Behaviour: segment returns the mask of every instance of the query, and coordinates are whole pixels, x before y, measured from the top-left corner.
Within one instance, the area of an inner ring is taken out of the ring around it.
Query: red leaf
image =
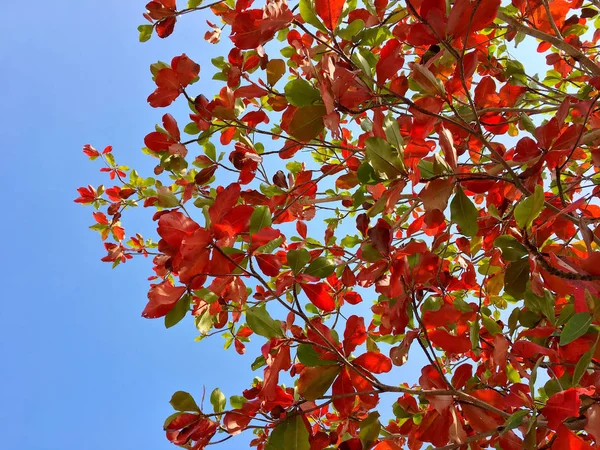
[[[499,102],[499,97],[496,92],[496,85],[494,80],[492,77],[486,76],[481,79],[479,83],[475,89],[475,96],[474,101],[476,105],[483,108],[497,106]]]
[[[269,119],[264,111],[260,110],[261,111],[253,111],[248,113],[241,118],[242,121],[247,123],[249,127],[255,128],[258,124],[263,123],[269,123]]]
[[[278,275],[282,266],[280,259],[276,255],[264,254],[255,255],[259,267],[264,274],[269,276],[274,277]]]
[[[175,72],[177,76],[179,82],[184,88],[188,86],[195,78],[197,78],[200,72],[200,66],[192,60],[191,60],[185,53],[181,55],[173,58],[171,64],[172,68]]]
[[[201,185],[207,184],[213,176],[216,171],[218,167],[217,165],[213,165],[211,166],[203,169],[198,172],[195,177],[194,180],[196,184]]]
[[[100,154],[94,147],[89,144],[86,144],[83,149],[83,151],[88,157],[93,158],[97,158]]]
[[[541,411],[544,416],[548,419],[548,426],[552,429],[557,430],[564,420],[570,417],[575,417],[579,416],[579,409],[581,405],[581,401],[577,392],[573,387],[565,391],[559,392],[550,397],[546,403],[546,405]]]
[[[345,0],[315,0],[315,10],[318,16],[322,19],[324,24],[329,30],[333,30],[336,28],[343,10]]]
[[[333,311],[335,308],[335,301],[331,295],[328,291],[324,283],[317,283],[315,284],[302,284],[300,285],[310,301],[316,306],[321,309],[327,312]]]
[[[158,223],[158,233],[169,246],[179,248],[183,239],[188,236],[192,235],[192,233],[201,227],[197,223],[190,219],[180,212],[176,211],[172,211],[160,216]]]
[[[179,91],[172,90],[165,88],[161,88],[159,87],[149,96],[147,100],[150,105],[155,108],[162,107],[166,107],[170,105],[179,95]]]
[[[253,207],[246,205],[239,205],[229,210],[225,215],[220,222],[212,224],[212,228],[215,235],[215,238],[220,239],[226,236],[235,236],[248,230],[251,216],[254,211]]]
[[[447,388],[445,381],[441,377],[438,371],[432,365],[428,365],[423,367],[421,371],[421,376],[419,379],[419,383],[422,388],[427,389],[443,389]]]
[[[362,344],[367,340],[367,335],[363,317],[353,315],[348,318],[346,324],[346,328],[345,328],[343,344],[345,353],[348,355],[355,350],[357,346]]]
[[[515,356],[519,356],[523,358],[530,359],[537,359],[540,355],[551,356],[556,354],[555,350],[550,349],[526,340],[521,340],[514,342],[512,348],[512,352]]]
[[[94,212],[93,215],[97,223],[101,224],[108,225],[108,221],[105,214],[101,212]]]
[[[171,10],[174,11],[176,10],[176,0],[159,0],[162,5],[166,8]]]
[[[150,133],[144,138],[144,142],[147,148],[155,152],[160,152],[165,151],[175,142],[169,138],[166,134],[159,132],[155,131]]]
[[[446,330],[437,329],[428,332],[428,336],[432,343],[438,347],[442,348],[445,351],[452,354],[460,354],[465,353],[471,350],[471,344],[470,340],[466,335],[456,336],[450,335]]]
[[[234,94],[236,98],[259,98],[268,95],[268,91],[255,84],[251,84],[253,85],[244,86],[237,89]]]
[[[177,20],[176,17],[168,17],[163,19],[156,24],[156,29],[157,35],[161,38],[165,38],[172,34]]]
[[[479,407],[468,404],[461,405],[462,413],[465,418],[476,432],[484,432],[492,430],[503,424],[503,420],[496,415],[483,410]]]
[[[178,127],[177,122],[171,114],[165,114],[162,119],[163,121],[163,125],[165,129],[169,134],[174,141],[180,141],[180,132]]]
[[[388,222],[383,219],[379,219],[376,225],[368,231],[368,235],[373,245],[382,255],[387,256],[389,255],[390,247],[393,238],[392,234],[391,227]]]
[[[209,209],[209,215],[213,225],[220,223],[225,214],[231,210],[236,204],[239,198],[241,190],[239,184],[233,183],[228,186],[216,196],[214,204]]]
[[[469,31],[472,33],[487,27],[492,24],[498,12],[502,0],[484,0],[480,2],[473,2],[472,5],[476,5],[478,6],[473,17],[471,26]],[[464,21],[468,23],[468,20]]]
[[[457,389],[462,389],[465,385],[468,380],[472,377],[472,366],[469,364],[463,364],[457,368],[454,372],[452,379],[452,385]]]
[[[242,408],[231,411],[224,415],[223,423],[229,434],[236,435],[245,430],[252,419],[255,416],[259,406],[258,402],[254,401],[245,403]]]
[[[177,416],[167,425],[166,424],[165,430],[168,431],[180,430],[187,427],[192,424],[200,420],[200,415],[188,413],[184,413]]]
[[[586,442],[563,425],[560,425],[556,434],[556,439],[553,444],[551,448],[557,450],[561,449],[576,450],[592,450],[596,448]]]
[[[381,353],[368,352],[363,354],[354,360],[353,363],[358,365],[372,372],[377,374],[389,372],[392,368],[392,364],[391,359]]]
[[[142,314],[143,317],[148,318],[156,318],[165,316],[170,311],[185,292],[187,288],[184,286],[175,287],[168,282],[164,282],[158,285],[154,285],[148,294],[149,301]]]
[[[334,397],[333,403],[340,416],[347,417],[352,413],[355,405],[356,397],[348,394],[356,392],[351,380],[347,372],[348,368],[343,368],[343,369],[332,385],[332,394]],[[344,397],[337,397],[343,395],[348,395]]]
[[[439,39],[433,35],[430,29],[427,25],[423,24],[414,24],[410,26],[410,32],[407,38],[407,42],[412,45],[417,46],[433,45],[438,43]]]
[[[383,46],[380,52],[380,58],[377,63],[376,68],[377,81],[380,83],[384,83],[398,73],[399,70],[403,67],[404,59],[399,53],[401,46],[400,42],[395,39],[391,39]]]
[[[513,160],[517,162],[525,162],[537,157],[542,154],[542,153],[537,144],[534,140],[528,137],[524,137],[519,140],[515,148],[515,154]]]

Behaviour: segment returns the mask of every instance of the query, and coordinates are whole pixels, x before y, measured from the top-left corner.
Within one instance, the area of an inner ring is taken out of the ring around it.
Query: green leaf
[[[264,356],[263,355],[259,355],[251,365],[251,369],[254,371],[266,365],[266,360]]]
[[[203,0],[188,0],[188,8],[196,8],[201,5]]]
[[[497,323],[496,321],[489,317],[484,314],[481,314],[482,323],[491,335],[500,334],[502,331],[500,327]]]
[[[503,426],[500,435],[502,435],[511,430],[520,426],[524,418],[531,412],[527,410],[519,410],[508,417]]]
[[[251,216],[250,225],[250,233],[251,235],[259,231],[264,228],[271,226],[272,222],[270,209],[266,206],[257,206]]]
[[[281,323],[278,321],[273,319],[268,313],[264,304],[246,309],[246,320],[249,327],[253,332],[261,336],[269,338],[283,336],[283,332],[281,328]]]
[[[508,235],[502,235],[495,239],[494,246],[498,247],[502,251],[502,255],[505,260],[514,262],[520,259],[528,254],[527,250],[517,239],[512,236]]]
[[[271,253],[282,244],[283,240],[281,236],[262,246],[258,247],[255,251],[255,253],[265,253],[269,254]]]
[[[317,89],[309,82],[301,78],[297,78],[287,83],[284,90],[287,101],[294,106],[300,107],[312,105],[317,101],[321,100],[321,95],[318,89]]]
[[[143,24],[145,25],[141,25],[138,27],[139,35],[139,41],[142,42],[146,42],[151,38],[153,30],[153,25],[147,24]]]
[[[199,134],[201,130],[199,129],[197,124],[194,122],[189,122],[184,128],[184,132],[187,134],[194,135]]]
[[[599,333],[594,344],[588,351],[584,353],[579,361],[578,361],[574,371],[572,383],[573,386],[577,386],[590,365],[598,343],[598,339],[600,335]]]
[[[224,411],[226,404],[226,397],[219,388],[215,388],[212,392],[210,397],[210,401],[213,407],[214,413],[220,413]]]
[[[377,184],[381,181],[377,176],[374,169],[370,164],[365,162],[360,165],[357,171],[357,177],[360,183],[364,185],[372,185]]]
[[[307,367],[311,367],[331,365],[336,365],[338,361],[323,359],[321,359],[321,356],[311,344],[300,344],[297,349],[297,358],[303,365]]]
[[[300,141],[304,142],[308,142],[316,138],[323,131],[324,127],[323,116],[326,116],[326,108],[322,105],[312,105],[299,108],[295,113],[289,125],[289,134]]]
[[[342,39],[346,40],[351,41],[364,29],[365,25],[364,21],[361,19],[356,19],[349,24],[345,29],[338,29],[338,34]]]
[[[389,179],[395,179],[403,174],[403,165],[398,155],[398,152],[393,149],[388,142],[381,138],[372,137],[374,138],[368,138],[365,142],[365,152],[372,165],[376,172],[383,174]]]
[[[233,409],[239,409],[248,401],[245,397],[241,396],[231,396],[229,400],[230,404]]]
[[[326,278],[332,274],[335,270],[335,266],[334,262],[326,257],[319,257],[312,261],[309,265],[305,271],[306,274],[314,276],[320,278]]]
[[[469,336],[473,350],[477,349],[479,347],[480,331],[480,325],[479,321],[476,320],[470,323],[470,334]]]
[[[163,186],[158,189],[157,198],[158,196],[158,206],[165,208],[170,208],[174,207],[179,206],[179,201],[175,195],[165,186]]]
[[[377,412],[372,412],[366,418],[361,421],[360,425],[360,429],[359,436],[364,449],[371,448],[372,444],[376,441],[379,435],[381,429],[381,425],[379,421],[380,414]]]
[[[164,319],[166,328],[170,328],[180,322],[186,315],[190,311],[191,297],[188,293],[180,298],[175,306],[167,314]]]
[[[326,28],[318,18],[315,13],[313,3],[311,0],[299,0],[299,8],[300,14],[302,18],[305,22],[326,33],[329,31]]]
[[[588,330],[593,320],[593,316],[586,312],[574,314],[567,322],[561,332],[559,344],[561,346],[567,345],[585,334]]]
[[[529,115],[525,113],[521,113],[520,116],[520,123],[526,131],[527,131],[533,135],[535,135],[536,127],[534,123]]]
[[[529,273],[530,268],[529,264],[529,260],[526,258],[509,264],[506,270],[504,280],[504,288],[506,293],[507,293],[516,299],[521,299],[526,289],[527,283],[529,280]]]
[[[397,120],[393,116],[389,115],[384,118],[383,126],[386,137],[389,143],[397,149],[402,151],[404,144],[403,139],[401,135],[400,128]]]
[[[310,450],[309,432],[301,415],[297,414],[280,423],[274,428],[269,437],[264,450]]]
[[[288,264],[291,269],[296,276],[302,269],[310,260],[310,256],[309,252],[305,249],[300,249],[298,250],[290,250],[287,254],[287,258]]]
[[[455,195],[450,205],[451,215],[451,220],[459,225],[461,232],[466,236],[475,236],[478,230],[478,225],[477,221],[478,215],[478,210],[467,196],[465,195],[463,190],[459,186]]]
[[[534,221],[540,214],[544,206],[544,191],[542,186],[537,185],[534,194],[521,201],[516,207],[514,211],[514,216],[518,226],[523,229],[529,229]]]
[[[213,324],[212,316],[210,313],[209,308],[208,307],[200,316],[196,316],[195,321],[195,325],[198,330],[202,336],[207,335],[212,328]]]
[[[533,400],[535,400],[535,384],[537,380],[537,373],[538,369],[544,358],[544,356],[540,356],[536,362],[533,369],[532,369],[530,378],[529,383],[530,392]]]
[[[320,398],[328,391],[341,369],[338,365],[333,366],[313,367],[304,368],[297,386],[298,393],[308,401],[314,401]]]
[[[182,391],[178,391],[174,393],[170,401],[170,403],[175,410],[180,411],[191,411],[200,412],[200,408],[199,408],[193,398],[189,393]]]

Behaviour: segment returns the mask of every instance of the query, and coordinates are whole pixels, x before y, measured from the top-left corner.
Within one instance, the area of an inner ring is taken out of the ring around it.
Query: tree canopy
[[[266,0],[229,0],[212,2],[156,0],[146,4],[146,24],[139,26],[140,41],[171,36],[180,21],[199,19],[207,46],[217,44],[224,54],[209,61],[194,61],[184,53],[149,66],[156,87],[147,100],[152,108],[167,108],[176,101],[189,107],[189,114],[164,114],[160,123],[144,137],[144,152],[157,160],[152,177],[117,163],[110,146],[100,151],[87,144],[83,152],[107,173],[107,186],[80,187],[77,202],[93,206],[94,228],[104,241],[105,261],[117,266],[139,255],[151,258],[153,272],[143,317],[164,320],[166,327],[195,325],[204,345],[221,346],[220,334],[232,352],[257,351],[247,389],[227,399],[218,387],[209,395],[210,407],[199,400],[200,393],[175,392],[170,402],[175,411],[165,422],[166,439],[184,448],[201,449],[241,433],[254,433],[251,445],[263,450],[377,449],[593,449],[600,443],[600,345],[600,121],[599,0],[372,0]],[[157,236],[150,238],[123,228],[127,211],[139,206],[151,211]],[[201,80],[208,73],[223,86],[218,92],[207,92]],[[406,382],[397,371],[412,364],[419,382]],[[517,45],[528,50],[531,61],[513,56]]]

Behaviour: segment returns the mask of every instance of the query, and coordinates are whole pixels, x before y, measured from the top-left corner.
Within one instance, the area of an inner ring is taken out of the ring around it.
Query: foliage
[[[213,13],[205,39],[226,49],[222,57],[212,59],[220,92],[201,92],[199,65],[184,54],[150,66],[156,88],[147,99],[155,109],[186,101],[190,119],[168,115],[145,138],[145,152],[158,160],[152,179],[116,163],[110,146],[101,152],[88,145],[83,150],[92,159],[101,159],[115,187],[82,187],[77,202],[94,206],[95,230],[100,231],[107,253],[103,260],[116,266],[137,255],[152,256],[154,273],[143,317],[164,318],[167,328],[192,315],[201,338],[220,333],[242,355],[249,341],[256,342],[255,379],[242,394],[228,398],[217,388],[209,398],[214,411],[203,410],[189,393],[178,391],[170,401],[176,412],[164,422],[168,440],[183,447],[199,449],[242,432],[254,433],[252,444],[260,449],[418,449],[429,445],[437,448],[588,449],[600,442],[599,366],[600,284],[600,126],[599,1],[515,0],[502,6],[500,0],[304,0],[288,5],[285,0],[270,0],[257,7],[252,0],[190,1],[184,9],[173,0],[148,2],[139,40],[166,38],[189,13]],[[120,223],[123,212],[139,205],[153,210],[159,242],[126,233]],[[535,74],[530,61],[517,61],[510,53],[517,44],[532,49],[532,59],[545,56],[546,75]],[[426,363],[416,384],[404,383],[397,369],[424,355]]]

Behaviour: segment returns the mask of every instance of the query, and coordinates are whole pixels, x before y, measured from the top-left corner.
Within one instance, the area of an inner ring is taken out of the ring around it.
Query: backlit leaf
[[[563,346],[568,344],[587,333],[588,330],[593,320],[593,316],[586,312],[574,314],[567,322],[561,332],[559,344]]]
[[[270,435],[265,446],[265,450],[280,450],[284,449],[295,450],[309,450],[310,446],[309,437],[310,435],[305,423],[300,415],[296,414],[295,415],[278,424],[273,430]]]
[[[458,224],[462,233],[466,236],[474,236],[478,230],[478,225],[477,221],[478,213],[477,209],[468,197],[464,193],[461,187],[459,186],[455,195],[450,205],[451,215],[452,221]]]
[[[403,165],[400,159],[397,151],[392,148],[388,142],[380,138],[368,138],[365,143],[365,152],[373,168],[379,173],[384,175],[389,179],[395,179],[402,175],[403,171],[402,172]]]
[[[289,133],[295,138],[302,142],[308,142],[316,138],[323,131],[324,127],[323,117],[326,113],[325,107],[321,105],[316,105],[312,106],[305,106],[298,109],[295,113],[289,127]]]
[[[212,392],[210,397],[210,401],[213,407],[214,413],[220,413],[224,411],[226,404],[226,398],[219,388],[215,388]]]
[[[305,368],[300,375],[297,387],[299,395],[310,401],[314,401],[322,397],[328,391],[341,369],[338,365],[332,366],[309,367]]]
[[[264,304],[249,308],[246,311],[246,320],[249,328],[255,333],[268,338],[279,337],[283,336],[283,332],[281,328],[281,323],[270,316]]]
[[[182,411],[193,411],[200,412],[200,410],[193,398],[189,393],[182,391],[178,391],[173,394],[170,403],[175,410]]]
[[[333,261],[326,257],[319,257],[312,261],[309,265],[305,271],[306,274],[315,276],[319,278],[326,278],[333,273],[335,269],[335,265]]]
[[[523,229],[527,229],[530,228],[534,220],[538,217],[542,210],[544,205],[544,191],[541,185],[537,185],[533,194],[523,200],[521,200],[515,209],[514,213],[515,219],[519,227]]]

